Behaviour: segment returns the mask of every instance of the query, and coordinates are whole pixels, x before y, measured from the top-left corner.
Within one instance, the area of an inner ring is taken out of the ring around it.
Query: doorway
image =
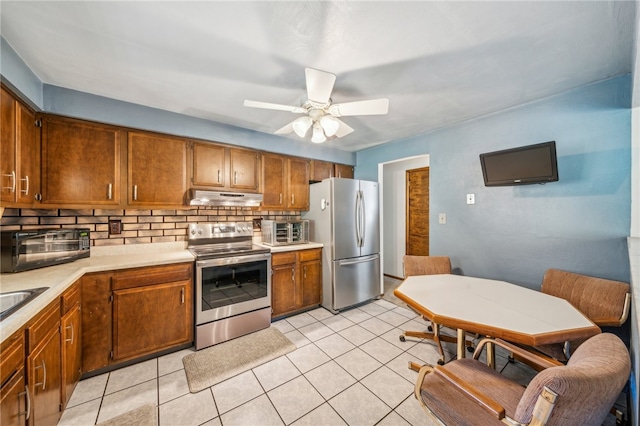
[[[418,255],[429,256],[429,167],[406,170],[405,184],[406,188],[406,246],[405,253],[408,255]]]

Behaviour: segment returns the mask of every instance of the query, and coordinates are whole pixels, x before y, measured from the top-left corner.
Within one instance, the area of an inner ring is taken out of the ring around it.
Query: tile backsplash
[[[190,223],[251,221],[255,219],[300,219],[300,212],[292,211],[263,211],[248,207],[199,207],[183,210],[123,210],[83,209],[79,210],[61,209],[5,209],[0,220],[1,230],[17,230],[69,228],[81,227],[91,229],[91,246],[174,242],[187,240],[187,229]],[[121,222],[120,234],[109,233],[109,220]],[[254,229],[254,234],[260,235],[260,229]]]

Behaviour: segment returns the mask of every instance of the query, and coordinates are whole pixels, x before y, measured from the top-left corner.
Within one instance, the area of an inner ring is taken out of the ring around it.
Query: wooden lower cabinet
[[[61,347],[62,379],[61,400],[64,408],[67,404],[76,385],[80,379],[82,363],[81,325],[82,321],[81,311],[80,288],[80,282],[78,281],[64,292],[61,298]]]
[[[37,318],[27,330],[29,352],[27,358],[27,367],[28,387],[31,400],[31,410],[29,420],[30,426],[57,425],[62,413],[61,398],[62,379],[61,374],[61,344],[60,321],[60,309],[59,300],[57,300],[39,314]]]
[[[5,426],[21,426],[26,425],[26,420],[28,401],[25,373],[24,367],[25,363],[24,338],[24,331],[20,330],[1,344],[1,349],[2,355],[0,361],[0,379],[2,384],[0,388],[0,425]]]
[[[321,303],[321,285],[322,281],[321,272],[321,248],[272,254],[272,316],[277,317],[296,312],[316,306]]]
[[[187,342],[192,340],[193,317],[191,294],[192,281],[185,280],[175,282],[114,291],[113,308],[113,360],[117,361],[130,359],[154,352]]]
[[[88,372],[138,358],[193,341],[193,263],[183,263],[172,265],[131,269],[84,275],[82,282],[82,372]]]

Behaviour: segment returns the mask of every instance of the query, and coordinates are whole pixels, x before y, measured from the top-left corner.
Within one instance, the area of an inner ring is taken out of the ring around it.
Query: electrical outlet
[[[445,213],[440,213],[438,217],[439,221],[439,224],[446,224],[447,218]]]
[[[121,220],[109,220],[108,224],[109,226],[109,234],[113,235],[114,234],[121,234],[122,231]]]
[[[253,229],[254,231],[258,231],[261,230],[261,224],[262,218],[254,218],[253,221]]]
[[[472,205],[470,204],[475,204],[475,194],[471,193],[472,194],[467,194],[467,204]]]

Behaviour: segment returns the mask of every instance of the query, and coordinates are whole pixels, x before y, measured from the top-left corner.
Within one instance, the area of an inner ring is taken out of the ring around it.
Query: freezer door
[[[346,307],[364,302],[379,296],[380,294],[380,256],[376,255],[360,257],[348,259],[337,260],[333,262],[333,283],[331,302],[331,306],[325,306],[334,313]]]
[[[358,243],[357,212],[357,208],[359,201],[359,181],[351,179],[344,179],[332,178],[330,181],[332,185],[332,198],[330,202],[333,215],[333,229],[334,247],[333,259],[342,259],[358,257],[362,254]]]
[[[361,224],[360,229],[361,251],[361,256],[376,254],[380,252],[380,236],[379,213],[379,193],[378,188],[379,186],[377,182],[364,181],[360,181],[360,188]]]

